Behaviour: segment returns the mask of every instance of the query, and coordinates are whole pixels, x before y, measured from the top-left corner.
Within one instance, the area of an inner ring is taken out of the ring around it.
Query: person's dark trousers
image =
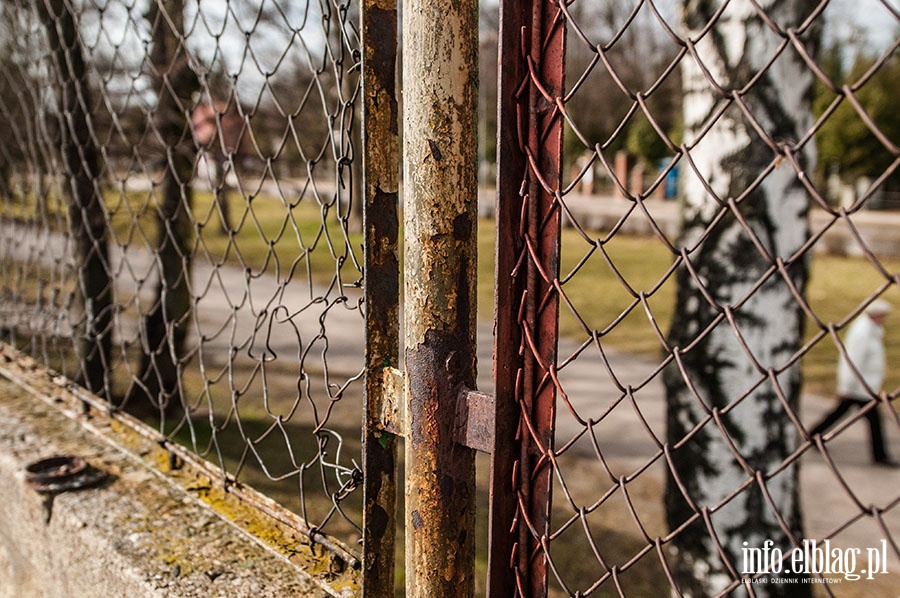
[[[871,437],[872,455],[874,462],[879,463],[888,461],[883,436],[879,411],[876,405],[865,414],[869,424]],[[810,431],[810,435],[821,434],[827,431],[838,421],[842,418],[847,411],[854,407],[862,408],[871,401],[867,399],[861,399],[841,397],[838,406]]]

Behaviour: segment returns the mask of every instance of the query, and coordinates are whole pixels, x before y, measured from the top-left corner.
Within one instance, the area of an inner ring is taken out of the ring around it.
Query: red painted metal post
[[[515,565],[511,562],[518,543],[513,530],[517,509],[515,463],[518,457],[516,438],[520,414],[516,398],[516,381],[522,370],[522,361],[519,352],[521,337],[517,307],[524,292],[524,277],[514,275],[524,245],[520,233],[522,183],[525,177],[526,161],[520,138],[518,90],[527,76],[527,64],[521,46],[522,30],[530,20],[530,0],[502,0],[500,4],[498,61],[502,62],[498,71],[497,195],[495,205],[496,238],[495,243],[495,337],[494,356],[495,432],[491,463],[489,533],[488,597],[507,597],[516,584]]]
[[[555,103],[563,94],[564,79],[565,29],[560,11],[555,2],[540,2],[534,7],[530,54],[532,64],[529,119],[529,180],[528,237],[529,251],[537,250],[537,256],[529,262],[526,304],[526,320],[523,324],[527,335],[525,354],[526,387],[531,384],[531,392],[521,398],[521,405],[530,405],[531,427],[520,429],[524,438],[533,429],[530,446],[523,452],[523,459],[529,458],[531,467],[521,467],[523,485],[531,479],[531,520],[538,533],[545,537],[549,532],[553,467],[547,457],[553,449],[556,403],[556,389],[550,374],[556,363],[559,305],[555,284],[558,280],[559,266],[561,210],[556,198],[561,185],[563,118]],[[534,537],[529,548],[530,596],[542,596],[547,594],[547,556],[540,537]]]
[[[540,596],[547,594],[547,560],[540,539],[549,533],[552,471],[547,455],[553,450],[556,390],[549,372],[555,367],[558,323],[558,299],[554,285],[558,276],[560,243],[560,210],[556,197],[561,183],[562,119],[556,103],[563,93],[564,74],[565,28],[557,2],[507,0],[501,3],[501,68],[499,96],[496,307],[497,337],[495,352],[496,433],[492,468],[489,591],[492,596],[508,595],[512,587],[519,595]],[[514,430],[519,443],[518,451],[512,451],[509,442]]]

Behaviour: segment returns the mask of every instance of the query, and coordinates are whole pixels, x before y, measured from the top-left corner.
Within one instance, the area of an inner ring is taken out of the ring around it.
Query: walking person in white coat
[[[837,375],[839,405],[809,432],[813,435],[825,433],[853,407],[862,408],[875,399],[881,388],[885,377],[886,363],[883,335],[883,324],[891,310],[890,303],[880,299],[874,301],[866,307],[864,314],[856,319],[850,327],[843,342],[846,352],[846,357],[842,354],[839,360]],[[878,407],[875,405],[865,413],[870,428],[872,457],[876,464],[893,467],[899,466],[887,455]]]

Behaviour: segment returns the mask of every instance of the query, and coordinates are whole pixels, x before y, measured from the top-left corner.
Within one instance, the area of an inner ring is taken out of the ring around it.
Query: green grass
[[[671,271],[675,256],[656,238],[618,235],[604,245],[605,255],[569,228],[563,233],[560,272],[564,297],[560,307],[560,335],[582,341],[596,330],[605,346],[621,351],[656,357],[664,349],[661,337],[669,330],[675,298],[675,281]],[[358,281],[363,239],[360,233],[346,234],[340,225],[334,205],[324,204],[311,197],[294,198],[291,204],[273,196],[260,195],[247,202],[232,201],[233,234],[224,234],[211,192],[195,192],[192,212],[195,223],[194,259],[240,266],[254,272],[300,270],[299,276],[325,282],[340,274],[343,284]],[[864,258],[817,254],[813,257],[807,295],[812,311],[824,325],[843,322],[859,303],[883,286],[886,278]],[[107,201],[116,243],[132,243],[149,248],[155,236],[155,196],[148,192],[109,195]],[[812,346],[802,359],[806,391],[828,396],[833,393],[837,348],[827,334]],[[480,317],[489,318],[493,314],[494,264],[494,222],[484,219],[479,226],[478,300]],[[889,364],[900,362],[900,326],[888,323],[885,338]],[[900,388],[900,369],[889,370],[885,386],[889,390]],[[806,324],[806,341],[820,335],[823,328],[810,318]],[[885,260],[880,265],[891,274],[900,271],[899,260]],[[900,292],[892,286],[884,297],[900,306]]]
[[[66,198],[60,195],[58,187],[48,185],[39,193],[34,188],[16,187],[10,195],[5,195],[0,202],[0,219],[17,221],[39,222],[53,230],[65,229],[68,206]],[[40,194],[43,198],[43,206],[37,201]]]
[[[246,201],[238,201],[237,192],[229,192],[232,231],[225,231],[212,192],[195,190],[192,197],[191,220],[194,232],[191,241],[193,259],[214,264],[229,263],[249,270],[254,273],[297,271],[318,280],[330,280],[340,270],[343,283],[356,283],[361,277],[362,234],[344,231],[335,203],[327,203],[307,194],[300,197],[283,198],[261,194]],[[130,191],[126,193],[107,193],[106,202],[114,242],[120,245],[150,250],[156,245],[158,198],[158,191]]]

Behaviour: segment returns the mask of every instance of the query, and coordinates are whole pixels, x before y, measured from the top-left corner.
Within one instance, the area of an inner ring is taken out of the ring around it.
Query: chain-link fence
[[[526,447],[516,459],[513,562],[519,594],[551,593],[649,596],[670,591],[686,595],[892,595],[897,586],[898,471],[890,456],[899,452],[896,361],[900,355],[895,321],[880,340],[883,300],[897,304],[896,214],[871,211],[898,186],[897,119],[890,106],[896,96],[898,11],[893,3],[875,2],[856,8],[832,2],[576,2],[535,4],[544,11],[511,43],[528,64],[499,93],[519,106],[519,151],[525,162],[525,182],[503,189],[503,152],[500,148],[500,198],[521,213],[515,252],[498,274],[523,286],[516,305],[524,359],[510,389],[520,405],[519,433]],[[838,423],[823,419],[839,398],[850,415]],[[839,358],[844,361],[842,383],[834,388]],[[565,129],[564,154],[558,136]]]
[[[359,10],[348,2],[110,2],[38,0],[2,5],[0,112],[5,139],[0,150],[0,263],[2,282],[0,321],[3,340],[49,364],[123,410],[157,426],[161,440],[182,443],[229,473],[228,483],[251,483],[296,514],[287,518],[316,542],[330,535],[353,545],[361,538],[360,420],[364,365],[358,147],[360,68]]]
[[[557,1],[483,2],[483,53],[499,40],[497,143],[484,134],[479,157],[497,157],[496,227],[482,222],[481,236],[495,228],[494,396],[473,391],[474,159],[474,3],[453,3],[453,13],[412,1],[405,69],[431,73],[405,95],[407,199],[419,208],[407,216],[407,295],[406,358],[416,371],[401,371],[399,325],[398,10],[391,1],[344,2],[36,1],[2,5],[0,116],[7,139],[0,147],[0,328],[3,340],[156,427],[161,442],[179,442],[224,469],[223,484],[249,483],[288,508],[279,516],[318,542],[366,540],[361,556],[337,542],[332,547],[363,567],[368,594],[393,592],[399,434],[430,442],[412,474],[415,505],[408,515],[408,586],[474,588],[473,457],[460,447],[491,452],[490,499],[489,594],[749,595],[893,595],[900,558],[897,544],[900,417],[893,403],[899,389],[900,326],[884,315],[884,301],[898,305],[897,166],[898,11],[893,3],[871,0],[863,11],[838,2]],[[492,107],[481,105],[481,133],[493,127]],[[366,190],[362,193],[361,153],[366,155]]]

